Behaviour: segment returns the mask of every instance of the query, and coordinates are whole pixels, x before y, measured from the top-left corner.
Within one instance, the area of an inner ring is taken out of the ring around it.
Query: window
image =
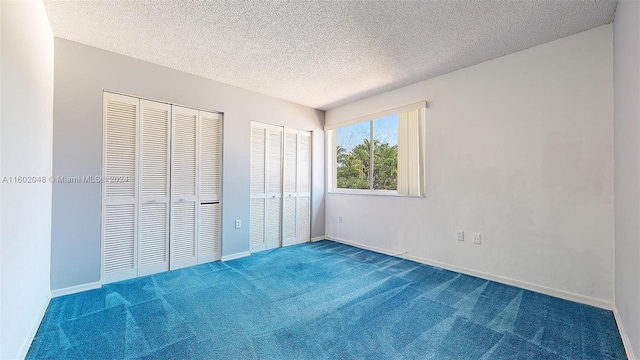
[[[329,171],[334,180],[332,189],[341,192],[419,196],[424,195],[424,115],[426,104],[424,102],[327,127],[331,159]]]
[[[397,190],[397,169],[398,149],[397,144],[398,114],[393,114],[388,116],[343,127],[336,129],[337,146],[336,151],[336,186],[340,189],[358,189]]]

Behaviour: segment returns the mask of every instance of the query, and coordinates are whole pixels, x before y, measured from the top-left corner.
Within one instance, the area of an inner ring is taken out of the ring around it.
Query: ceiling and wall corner
[[[44,1],[55,36],[96,47],[315,108],[325,110],[577,33],[612,22],[616,0],[515,1],[403,2],[386,1],[309,2],[235,2],[219,1],[182,3],[178,2],[109,2]]]

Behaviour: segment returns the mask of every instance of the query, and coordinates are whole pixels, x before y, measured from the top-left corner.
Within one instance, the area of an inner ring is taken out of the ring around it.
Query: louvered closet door
[[[172,124],[171,199],[170,265],[171,270],[197,264],[197,236],[196,232],[197,226],[197,174],[198,170],[197,151],[198,146],[197,141],[198,111],[192,109],[172,106]]]
[[[309,242],[311,237],[310,225],[311,205],[311,132],[305,131],[299,131],[298,136],[298,153],[297,158],[298,162],[297,201],[297,231],[298,243],[305,242]]]
[[[282,226],[282,191],[283,181],[282,177],[283,155],[283,127],[270,126],[267,130],[267,195],[266,218],[267,223],[266,230],[266,248],[271,249],[276,248],[281,246]]]
[[[199,147],[199,164],[199,204],[198,247],[198,264],[221,259],[221,209],[222,153],[222,116],[218,114],[200,111],[199,132],[200,136]]]
[[[138,277],[169,270],[169,200],[170,182],[169,175],[170,153],[169,141],[171,106],[167,104],[144,100],[140,100],[141,121],[140,128],[140,174],[139,178],[140,184],[139,220],[138,240],[139,257]]]
[[[282,238],[282,197],[283,145],[283,128],[256,122],[252,122],[251,147],[251,212],[250,237],[251,241],[250,248],[252,252],[260,251],[280,247]]]
[[[251,164],[250,183],[250,252],[256,252],[266,250],[265,233],[266,219],[266,160],[267,130],[264,124],[252,122],[251,127],[251,156],[250,160]]]
[[[103,204],[102,217],[102,283],[108,283],[137,276],[137,192],[136,182],[138,121],[140,112],[138,99],[104,92],[103,111],[103,176],[112,177],[126,177],[127,181],[123,182],[103,182],[102,187]]]
[[[284,132],[284,187],[283,210],[283,247],[297,243],[297,174],[298,162],[297,158],[298,148],[298,131],[293,129],[286,128]]]

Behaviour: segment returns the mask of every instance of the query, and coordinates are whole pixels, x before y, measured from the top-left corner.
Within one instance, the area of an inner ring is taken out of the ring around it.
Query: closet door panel
[[[297,174],[298,162],[297,158],[298,148],[298,131],[293,129],[286,128],[284,132],[284,181],[283,220],[282,224],[283,232],[283,247],[297,243],[297,219],[296,208],[297,186]]]
[[[310,241],[311,187],[311,132],[305,131],[299,131],[298,164],[298,177],[297,188],[298,192],[297,211],[297,243]]]
[[[195,238],[195,202],[180,202],[174,204],[173,210],[172,237],[172,252],[171,256],[172,264],[172,269],[178,268],[195,264],[196,243]],[[183,264],[189,261],[189,265]]]
[[[139,262],[138,277],[169,270],[169,185],[170,181],[169,174],[170,156],[169,137],[170,129],[171,105],[144,100],[140,100],[141,122],[139,179],[140,183],[140,219],[138,236],[139,240]]]
[[[297,227],[298,231],[297,236],[297,241],[298,243],[310,241],[310,196],[297,196]]]
[[[108,283],[137,276],[137,189],[136,184],[137,164],[137,139],[140,109],[139,102],[137,98],[108,93],[104,93],[103,104],[103,168],[102,175],[110,178],[117,177],[127,181],[109,182],[102,182],[102,227],[101,231],[102,243],[102,267],[101,282]]]
[[[297,196],[290,194],[284,197],[283,204],[283,235],[283,246],[293,245],[293,244],[297,243],[297,208],[296,204],[297,200]]]
[[[283,166],[283,128],[274,126],[268,128],[267,165],[268,173],[267,190],[267,214],[266,249],[276,248],[281,246],[282,224],[282,196],[283,178],[282,174]]]
[[[108,283],[138,276],[136,270],[136,209],[134,204],[112,204],[105,206],[103,224],[103,268],[102,283]]]
[[[222,185],[222,116],[218,114],[200,111],[199,134],[199,168],[198,219],[198,264],[221,259],[221,205],[220,205]]]
[[[139,236],[139,267],[138,276],[142,276],[156,273],[168,270],[168,256],[169,252],[168,231],[168,213],[168,203],[146,203],[141,205],[140,213]]]
[[[266,209],[267,183],[266,179],[267,169],[267,128],[262,124],[252,122],[251,127],[251,148],[250,199],[250,252],[256,252],[266,250],[265,234],[266,218]]]
[[[198,263],[211,262],[211,261],[220,260],[221,256],[221,208],[220,203],[205,203],[200,205],[200,211],[199,250]]]
[[[172,139],[171,186],[172,190],[171,197],[171,225],[170,248],[170,268],[175,269],[195,265],[197,261],[197,213],[196,209],[197,201],[197,139],[198,111],[192,109],[172,106]]]
[[[200,111],[200,154],[199,158],[200,168],[200,192],[199,194],[201,201],[217,201],[221,200],[222,180],[222,115]]]
[[[266,198],[252,198],[250,206],[250,252],[256,252],[261,251],[266,249],[265,240],[265,229],[266,221],[265,223]]]
[[[298,184],[297,192],[301,194],[310,194],[311,188],[311,133],[307,131],[300,131],[299,134],[298,166]]]
[[[294,130],[286,129],[285,133],[284,154],[284,194],[297,193],[296,185],[297,181],[297,169],[298,165],[297,161],[298,143],[298,131]]]

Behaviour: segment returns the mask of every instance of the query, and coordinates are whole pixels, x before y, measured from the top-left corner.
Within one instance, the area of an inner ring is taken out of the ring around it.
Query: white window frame
[[[364,195],[371,196],[415,197],[423,197],[425,196],[411,196],[398,194],[398,190],[379,190],[373,189],[373,182],[370,182],[370,189],[350,189],[337,187],[337,165],[336,158],[337,140],[336,136],[338,127],[340,128],[359,123],[366,122],[370,122],[370,140],[373,140],[373,135],[374,128],[373,121],[386,116],[399,113],[427,107],[426,101],[422,101],[415,103],[384,111],[325,126],[326,137],[327,160],[328,158],[326,171],[328,183],[327,193],[332,194]],[[371,165],[373,165],[373,141],[370,141],[371,147],[370,151]],[[370,172],[373,172],[373,166],[370,166]]]

